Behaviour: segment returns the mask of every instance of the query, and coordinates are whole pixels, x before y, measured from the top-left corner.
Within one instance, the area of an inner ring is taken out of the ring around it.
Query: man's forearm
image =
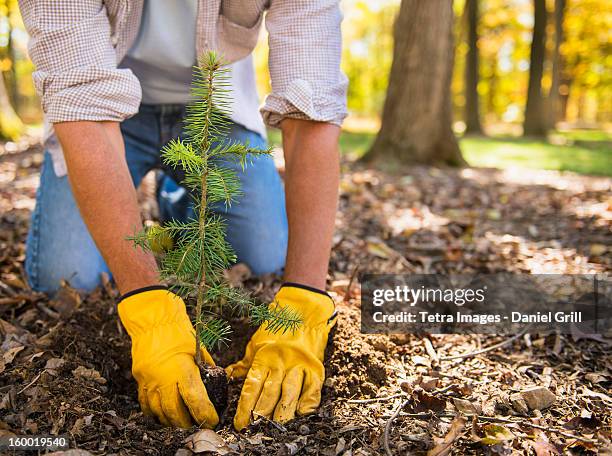
[[[152,255],[134,247],[126,238],[142,229],[142,223],[135,189],[130,176],[126,161],[122,136],[117,122],[64,122],[54,124],[55,131],[62,146],[68,170],[68,176],[74,196],[85,224],[111,271],[121,293],[158,283],[156,263]]]
[[[321,289],[325,287],[337,207],[339,176],[339,162],[338,141],[340,128],[330,124],[293,119],[284,119],[281,124],[283,135],[283,146],[285,157],[285,182],[289,237],[285,276],[286,281],[299,283]]]

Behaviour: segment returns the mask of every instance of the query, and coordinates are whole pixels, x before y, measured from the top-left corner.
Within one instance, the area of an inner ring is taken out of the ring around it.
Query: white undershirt
[[[196,24],[198,0],[145,0],[140,28],[136,40],[119,66],[131,69],[139,80],[142,88],[142,102],[146,104],[185,104],[189,102],[193,67],[196,63]],[[231,65],[232,73],[231,78],[234,102],[232,120],[265,136],[265,128],[259,110],[259,98],[257,93],[254,69],[251,55]]]

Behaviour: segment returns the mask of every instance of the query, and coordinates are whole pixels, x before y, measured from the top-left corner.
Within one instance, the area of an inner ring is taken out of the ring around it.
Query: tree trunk
[[[466,101],[465,108],[466,134],[482,134],[482,128],[480,120],[479,97],[478,93],[479,71],[478,29],[479,15],[479,0],[466,0],[467,20],[468,40],[468,50],[466,58],[465,73],[465,89]]]
[[[498,57],[495,53],[487,59],[488,73],[487,81],[489,86],[485,100],[487,113],[495,115],[497,118],[495,99],[496,101],[496,95],[498,92],[499,79],[498,66]]]
[[[5,139],[14,140],[18,138],[22,131],[23,125],[20,119],[13,109],[8,96],[4,79],[2,72],[0,72],[0,138]]]
[[[528,90],[525,112],[524,126],[524,136],[545,136],[547,131],[547,126],[544,99],[542,93],[542,79],[545,54],[545,40],[547,16],[546,7],[546,0],[533,0],[534,8],[534,23],[530,62]]]
[[[373,146],[364,158],[368,160],[393,161],[406,164],[459,165],[465,164],[452,129],[451,98],[450,87],[454,55],[453,38],[453,13],[451,0],[403,0],[395,26],[394,55],[382,120],[382,125]]]
[[[567,112],[569,101],[570,94],[572,86],[572,79],[568,76],[562,75],[560,83],[559,92],[559,109],[557,114],[558,116],[555,122],[566,121],[567,119]]]
[[[5,83],[7,88],[9,99],[14,110],[17,112],[19,111],[19,98],[18,83],[16,67],[16,53],[14,47],[15,46],[13,36],[13,19],[12,2],[8,1],[6,4],[6,8],[7,28],[6,32],[8,39],[6,50],[6,55],[11,63],[9,72],[5,77]]]
[[[566,0],[555,0],[554,15],[555,40],[552,61],[552,74],[550,91],[548,97],[548,127],[554,129],[556,123],[559,118],[561,103],[559,90],[560,86],[562,62],[562,58],[560,54],[560,48],[564,40],[563,25],[565,12]]]

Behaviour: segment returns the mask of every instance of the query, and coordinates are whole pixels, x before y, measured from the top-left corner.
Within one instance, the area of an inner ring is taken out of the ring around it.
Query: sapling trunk
[[[208,162],[208,158],[206,152],[202,155],[204,171],[201,178],[201,191],[199,215],[199,231],[201,242],[200,249],[202,259],[206,253],[204,250],[206,230],[205,228],[207,200],[206,196],[207,192],[207,178],[208,174],[207,170]],[[195,327],[196,335],[200,334],[202,330],[202,321],[200,317],[205,300],[206,286],[206,263],[201,261],[200,270],[200,279],[198,285],[196,304],[196,323]],[[204,127],[202,147],[203,151],[208,151],[209,147],[208,140],[208,133],[210,122],[210,115],[212,108],[212,103],[208,103],[205,116],[206,120]],[[203,364],[201,359],[200,342],[200,338],[195,336],[196,350],[196,362],[202,372]],[[213,93],[213,79],[212,73],[208,75],[208,93]]]

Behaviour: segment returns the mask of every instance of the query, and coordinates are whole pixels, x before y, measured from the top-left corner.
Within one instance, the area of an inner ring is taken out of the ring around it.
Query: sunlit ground
[[[582,174],[612,176],[612,134],[597,130],[577,130],[566,132],[555,132],[546,140],[529,139],[509,136],[479,137],[466,137],[459,140],[464,157],[471,166],[503,169],[516,168],[542,169],[574,172]],[[340,141],[342,152],[357,157],[363,155],[368,149],[375,137],[375,133],[370,131],[343,131]],[[272,145],[280,145],[280,134],[278,130],[271,130],[268,135]]]

